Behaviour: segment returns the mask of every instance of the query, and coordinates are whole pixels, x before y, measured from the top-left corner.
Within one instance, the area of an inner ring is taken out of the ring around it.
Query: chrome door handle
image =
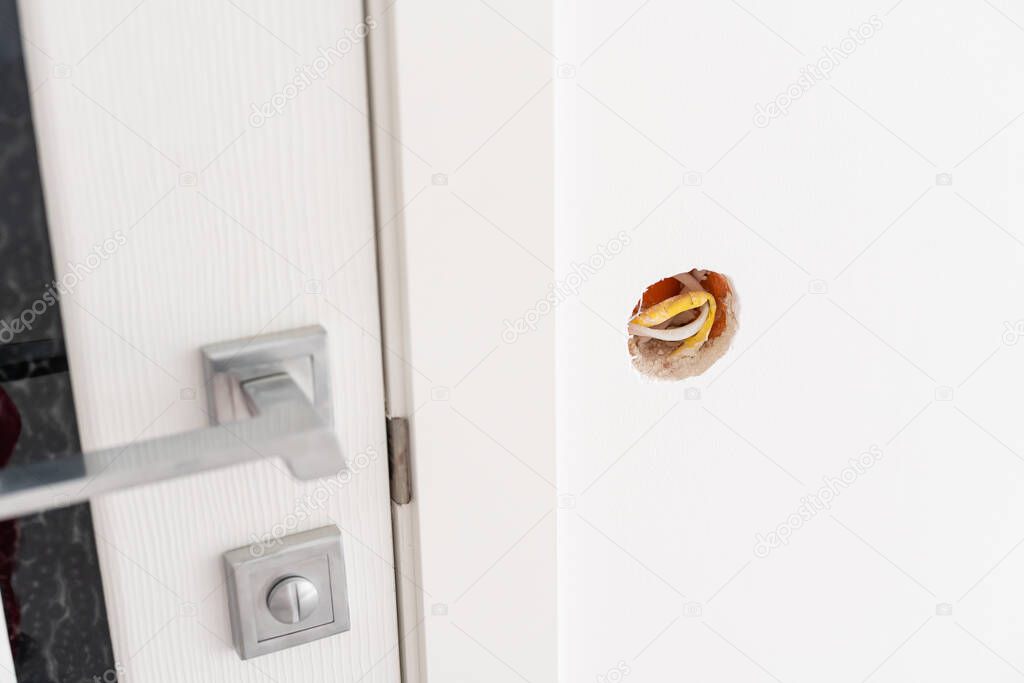
[[[304,480],[335,475],[346,470],[345,460],[331,421],[324,330],[316,327],[204,347],[208,392],[215,373],[235,378],[252,416],[236,422],[224,423],[192,431],[0,470],[0,520],[81,502],[99,494],[271,457],[282,457],[295,477]],[[309,355],[313,378],[313,399],[308,398],[289,370],[284,369],[285,362]],[[214,402],[210,400],[211,412],[216,421]]]

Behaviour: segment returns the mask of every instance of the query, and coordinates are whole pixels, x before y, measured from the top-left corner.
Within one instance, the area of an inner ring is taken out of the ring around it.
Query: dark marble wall
[[[15,0],[0,0],[0,467],[56,458],[80,450],[70,383],[63,348],[59,308],[47,294],[54,277],[17,18]],[[0,523],[0,586],[18,680],[39,683],[91,682],[116,669],[111,647],[89,505],[79,505]]]

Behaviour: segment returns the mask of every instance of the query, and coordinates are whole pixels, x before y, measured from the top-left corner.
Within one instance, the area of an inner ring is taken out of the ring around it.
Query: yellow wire
[[[649,328],[662,323],[683,312],[697,308],[705,304],[709,306],[708,317],[697,333],[683,341],[680,346],[673,350],[669,357],[674,357],[707,341],[716,313],[716,303],[713,295],[707,292],[685,292],[681,294],[664,300],[641,312],[632,319],[630,323]]]

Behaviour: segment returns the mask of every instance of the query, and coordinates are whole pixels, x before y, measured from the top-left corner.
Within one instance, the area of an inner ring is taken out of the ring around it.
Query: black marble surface
[[[58,304],[46,296],[54,277],[17,18],[15,0],[0,0],[0,467],[62,457],[80,449],[69,375],[64,355]],[[34,683],[63,683],[111,680],[108,673],[116,669],[111,645],[89,505],[78,505],[0,523],[0,587],[18,680]]]

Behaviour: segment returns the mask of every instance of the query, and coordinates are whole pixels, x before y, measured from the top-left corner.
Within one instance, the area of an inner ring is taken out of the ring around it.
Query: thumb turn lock
[[[267,607],[276,620],[285,624],[298,624],[315,612],[319,602],[319,596],[316,586],[309,580],[300,576],[292,576],[283,579],[272,587],[267,596]]]

